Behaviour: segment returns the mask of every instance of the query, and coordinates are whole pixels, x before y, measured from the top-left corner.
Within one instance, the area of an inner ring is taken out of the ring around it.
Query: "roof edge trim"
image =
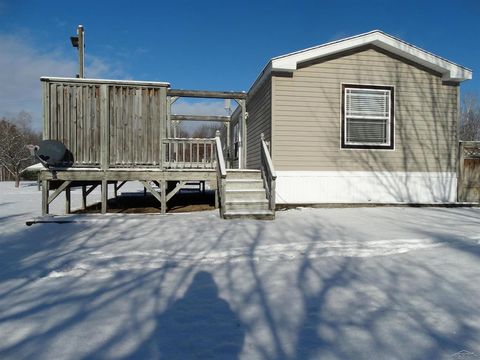
[[[379,30],[375,30],[370,32],[339,40],[314,47],[276,57],[271,60],[272,64],[272,70],[279,71],[293,71],[297,69],[299,63],[316,59],[357,48],[364,45],[372,44],[387,51],[431,69],[442,74],[442,79],[446,81],[460,82],[472,78],[472,71],[469,69],[452,62],[385,33]]]

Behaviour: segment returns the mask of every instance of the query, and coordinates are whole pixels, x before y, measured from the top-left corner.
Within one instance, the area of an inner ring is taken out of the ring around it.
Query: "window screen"
[[[380,87],[371,88],[367,87],[354,87],[344,86],[344,105],[343,134],[342,138],[344,147],[367,147],[371,146],[378,147],[388,147],[393,144],[391,137],[391,128],[393,116],[392,101],[392,88]]]

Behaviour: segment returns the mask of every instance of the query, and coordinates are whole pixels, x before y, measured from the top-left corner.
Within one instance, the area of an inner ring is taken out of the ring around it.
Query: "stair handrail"
[[[227,173],[226,170],[225,160],[223,154],[222,146],[220,136],[220,132],[218,129],[215,134],[216,151],[217,161],[217,170],[222,178],[226,178]]]
[[[217,193],[219,198],[219,202],[220,214],[222,218],[225,207],[225,192],[227,172],[226,170],[225,161],[223,154],[222,146],[220,136],[220,132],[218,129],[215,134],[216,154],[217,160],[217,164],[216,168],[217,172]]]
[[[269,149],[265,140],[264,133],[261,133],[260,139],[261,141],[261,168],[262,176],[269,201],[269,209],[273,211],[275,210],[276,182],[277,176],[273,166],[273,163],[271,158]]]

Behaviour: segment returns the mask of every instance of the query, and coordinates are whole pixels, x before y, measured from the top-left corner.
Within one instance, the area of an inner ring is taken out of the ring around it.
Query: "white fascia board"
[[[363,34],[296,52],[273,58],[271,67],[273,71],[293,71],[297,69],[299,63],[324,57],[363,46],[371,44],[426,67],[442,74],[442,80],[460,82],[472,78],[472,71],[412,45],[408,43],[377,30]]]
[[[265,66],[262,71],[257,77],[255,81],[253,83],[248,92],[248,96],[253,96],[253,95],[261,86],[268,78],[270,76],[272,69],[272,61],[269,61]]]

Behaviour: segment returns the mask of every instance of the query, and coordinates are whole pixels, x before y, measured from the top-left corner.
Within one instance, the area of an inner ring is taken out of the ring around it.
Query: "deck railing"
[[[220,138],[220,133],[217,129],[215,138],[216,148],[216,156],[218,160],[216,165],[217,175],[217,192],[220,203],[219,205],[221,217],[223,217],[223,212],[225,208],[225,193],[227,172]]]
[[[261,146],[261,169],[262,177],[266,191],[269,202],[269,206],[270,210],[275,210],[276,182],[276,174],[274,169],[273,164],[268,147],[264,138],[264,134],[262,132],[260,141],[261,141],[260,148]]]
[[[73,155],[74,165],[80,167],[93,166],[105,169],[112,167],[161,167],[162,150],[161,143],[166,125],[166,95],[168,84],[147,82],[59,78],[42,77],[44,122],[43,139],[62,141]]]
[[[214,169],[216,165],[215,142],[215,138],[168,138],[163,141],[165,158],[163,163],[165,168],[176,168],[207,169]]]

